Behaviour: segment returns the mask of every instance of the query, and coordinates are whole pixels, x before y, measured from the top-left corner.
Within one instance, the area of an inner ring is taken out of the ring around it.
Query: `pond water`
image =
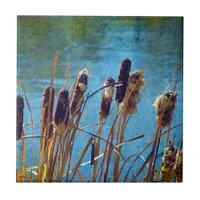
[[[90,93],[102,87],[104,81],[108,76],[112,76],[116,81],[120,64],[123,58],[128,57],[132,62],[131,71],[138,69],[145,69],[145,78],[147,83],[147,87],[137,107],[138,109],[136,114],[132,116],[125,133],[125,140],[143,133],[146,134],[144,138],[126,145],[123,149],[122,153],[126,157],[134,153],[139,153],[148,142],[153,138],[155,130],[155,119],[156,115],[152,107],[152,104],[156,97],[163,92],[171,79],[175,74],[179,66],[183,61],[183,19],[178,17],[71,17],[36,16],[32,17],[18,16],[17,21],[17,79],[24,84],[31,107],[34,121],[39,122],[40,120],[42,94],[45,87],[50,84],[51,74],[54,56],[57,49],[59,53],[56,71],[54,85],[56,93],[65,85],[65,78],[66,66],[69,60],[70,62],[69,86],[72,85],[78,71],[86,68],[90,74],[87,93]],[[183,75],[182,70],[177,77],[177,88],[178,96],[172,124],[174,126],[183,122]],[[98,112],[101,96],[101,92],[90,99],[87,105],[90,109],[83,125],[99,123],[99,117]],[[86,144],[89,136],[83,133],[79,135],[75,146],[73,156],[77,154]],[[176,135],[175,144],[177,145],[182,138],[182,126],[171,131],[171,136]],[[27,139],[27,166],[31,166],[31,141]],[[107,121],[103,131],[103,137],[107,139],[107,135],[114,113]],[[35,143],[35,154],[34,165],[37,165],[39,142],[36,138]],[[86,175],[92,172],[92,166],[88,165],[83,169],[81,169],[81,173]],[[25,116],[24,123],[30,122],[30,115],[25,104]],[[40,125],[34,125],[35,136],[40,134]],[[133,169],[132,174],[144,162],[139,160]],[[24,96],[21,88],[17,86],[17,92]],[[31,134],[31,127],[25,129],[26,134]],[[164,140],[162,138],[160,152],[163,151]],[[98,127],[88,129],[93,132],[97,132]],[[90,157],[90,151],[84,160],[87,161]],[[143,154],[144,157],[148,156],[149,150]],[[130,166],[131,162],[126,165],[125,171]],[[17,151],[20,151],[21,143],[19,143]],[[173,89],[174,85],[173,83],[169,89]],[[16,165],[20,167],[18,160]]]

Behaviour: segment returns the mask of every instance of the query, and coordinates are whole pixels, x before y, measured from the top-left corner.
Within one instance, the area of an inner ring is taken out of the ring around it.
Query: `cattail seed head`
[[[174,111],[177,97],[177,93],[175,92],[164,92],[164,93],[160,95],[156,98],[154,102],[153,107],[157,114],[156,119],[158,125],[162,127],[166,127],[170,122],[172,117],[173,111]]]
[[[135,114],[137,110],[136,105],[137,105],[137,101],[140,96],[140,89],[145,87],[145,81],[143,77],[144,71],[145,70],[137,70],[129,74],[128,84],[126,92],[125,101],[128,97],[127,104],[126,114]],[[121,105],[124,106],[124,103]]]
[[[56,107],[54,115],[54,125],[57,126],[62,123],[63,124],[67,125],[69,118],[69,93],[68,89],[61,89],[58,94],[57,100]]]
[[[48,119],[52,120],[53,107],[54,103],[54,88],[52,88],[51,100],[50,98],[50,94],[51,86],[47,86],[44,90],[43,94],[42,103],[42,112],[44,112],[43,116],[42,114],[42,120],[41,118],[42,124],[43,126],[47,126],[48,118],[48,117],[50,114],[50,118]],[[49,103],[50,105],[50,110],[49,109]],[[50,113],[48,112],[50,111],[51,112]]]
[[[24,112],[23,114],[24,106],[24,100],[22,96],[18,95],[17,96],[17,125],[16,134],[16,138],[17,140],[21,139],[23,128],[23,116]]]
[[[168,146],[164,149],[164,152],[162,160],[162,166],[161,170],[162,178],[164,182],[168,182],[170,181],[172,176],[174,172],[175,160],[176,162],[177,149],[172,145]]]
[[[128,85],[130,91],[131,89],[134,90],[140,90],[142,87],[143,89],[146,83],[144,77],[143,79],[144,70],[137,70],[135,71],[131,73],[130,73]]]
[[[118,103],[122,103],[124,99],[126,92],[126,90],[128,82],[129,74],[131,66],[131,61],[127,58],[125,58],[122,62],[120,68],[118,76],[118,82],[122,84],[122,85],[116,87],[116,92],[115,101]]]
[[[51,122],[53,117],[52,118],[53,113],[54,97],[54,88],[50,86],[47,86],[44,90],[42,100],[42,104],[41,121],[41,136],[48,136],[48,139],[52,137],[53,131]],[[52,90],[51,96],[50,98],[50,93]],[[49,132],[45,132],[45,128],[47,131]],[[49,122],[47,121],[50,120]],[[49,123],[51,124],[48,124]],[[42,141],[41,142],[42,144]]]
[[[72,97],[71,114],[73,115],[76,113],[74,113],[77,109],[77,107],[86,90],[87,90],[88,84],[88,73],[86,69],[85,69],[78,73],[74,89],[72,96]]]
[[[107,87],[102,90],[102,96],[100,105],[100,109],[99,113],[102,119],[106,119],[108,117],[110,110],[110,108],[112,100],[113,93],[114,89],[114,85],[112,85],[108,87]],[[114,84],[115,82],[115,80],[111,77],[109,77],[105,80],[104,85],[105,86],[110,85],[110,84]]]

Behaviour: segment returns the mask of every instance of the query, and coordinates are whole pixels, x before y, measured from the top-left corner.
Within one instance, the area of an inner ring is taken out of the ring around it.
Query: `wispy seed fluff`
[[[66,126],[68,122],[69,118],[69,93],[68,89],[61,89],[58,94],[57,100],[56,107],[54,115],[54,126],[57,127],[61,124]]]
[[[128,86],[128,81],[131,65],[131,61],[127,58],[125,58],[122,62],[120,68],[118,76],[118,83],[121,83],[122,85],[116,87],[116,92],[115,101],[119,104],[123,102],[126,92],[127,84]]]
[[[75,85],[74,90],[72,96],[72,100],[71,111],[72,117],[75,114],[74,112],[77,110],[78,103],[80,106],[82,103],[83,102],[79,102],[81,98],[82,98],[84,94],[87,89],[88,85],[88,73],[86,69],[85,69],[80,72],[79,73],[77,76]]]
[[[110,111],[110,107],[112,102],[112,98],[114,90],[114,85],[112,85],[108,87],[107,87],[102,90],[102,96],[100,105],[100,109],[99,113],[101,118],[104,119],[106,119],[108,116]],[[115,80],[111,77],[109,77],[105,80],[104,85],[105,86],[110,85],[110,84],[114,84],[115,82]]]
[[[24,106],[24,100],[22,96],[18,95],[17,96],[17,118],[16,116],[17,120],[16,134],[16,138],[17,140],[21,139],[23,128],[23,116],[24,112],[23,114]]]
[[[52,117],[54,101],[54,88],[52,88],[51,100],[50,98],[50,94],[51,86],[47,86],[44,90],[42,100],[42,106],[41,121],[42,126],[41,124],[42,134],[42,136],[46,127],[47,129],[48,121],[48,116],[50,116],[49,118],[51,122],[53,117]],[[45,134],[50,136],[48,137],[50,138],[53,132],[53,128],[52,124],[49,124],[49,134],[47,133]],[[49,105],[51,102],[50,109],[49,111]]]
[[[176,101],[177,97],[177,93],[175,92],[164,92],[164,93],[158,96],[155,101],[153,105],[153,107],[157,114],[156,120],[157,124],[161,127],[166,127],[170,123],[172,116],[173,111],[175,108]]]
[[[131,73],[130,72],[129,78],[128,85],[126,93],[126,98],[128,98],[127,103],[127,108],[126,113],[128,114],[132,114],[136,113],[137,109],[136,107],[138,99],[140,96],[140,89],[145,87],[145,79],[143,77],[144,71],[142,70],[137,70]]]
[[[164,182],[168,182],[170,181],[172,176],[174,173],[174,169],[177,153],[177,149],[172,145],[169,146],[164,149],[164,152],[162,160],[162,165],[161,169],[162,179]]]

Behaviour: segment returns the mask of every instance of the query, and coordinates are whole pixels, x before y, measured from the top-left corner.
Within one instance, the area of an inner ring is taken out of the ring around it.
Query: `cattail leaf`
[[[69,76],[70,64],[70,60],[67,65],[66,72],[66,84],[65,86],[68,90],[68,84]]]
[[[40,124],[40,122],[35,122],[31,123],[33,122],[29,122],[25,124],[23,124],[23,128],[24,127],[32,126],[33,124],[36,125]]]

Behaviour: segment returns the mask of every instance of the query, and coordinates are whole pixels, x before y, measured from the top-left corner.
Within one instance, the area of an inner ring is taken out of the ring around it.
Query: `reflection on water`
[[[50,83],[51,71],[53,60],[56,50],[59,50],[59,56],[55,80],[55,87],[56,93],[65,83],[65,72],[67,63],[70,59],[71,67],[69,84],[72,84],[78,71],[86,67],[90,73],[88,93],[94,91],[102,86],[105,79],[111,74],[116,80],[120,63],[123,58],[128,57],[132,60],[132,72],[136,69],[146,69],[145,73],[145,77],[147,81],[147,88],[138,106],[138,112],[132,118],[126,132],[125,140],[141,133],[145,133],[145,139],[128,145],[123,151],[124,155],[127,156],[134,152],[139,153],[146,143],[152,139],[155,127],[155,113],[152,108],[152,104],[156,96],[163,91],[183,60],[183,18],[161,17],[69,17],[31,17],[19,16],[17,20],[18,24],[17,35],[17,78],[25,85],[32,110],[34,121],[40,121],[41,98],[44,87]],[[182,123],[183,110],[182,106],[183,96],[183,77],[181,72],[177,78],[178,83],[177,88],[179,95],[176,109],[174,115],[173,126]],[[88,105],[92,111],[88,113],[85,124],[97,123],[99,119],[98,112],[101,94],[99,93],[90,100]],[[75,154],[83,147],[88,136],[81,134],[76,146]],[[182,128],[178,128],[170,133],[176,135],[176,143],[182,138]],[[112,116],[111,116],[102,135],[106,138]],[[25,114],[25,122],[31,121],[26,107]],[[35,134],[39,134],[40,127],[35,125]],[[31,143],[27,147],[27,151],[31,151]],[[23,93],[19,87],[18,92]],[[34,142],[37,148],[38,142]],[[28,159],[27,165],[31,165]],[[88,167],[89,172],[92,167]],[[26,131],[31,132],[28,128]],[[90,131],[97,131],[93,129]]]

